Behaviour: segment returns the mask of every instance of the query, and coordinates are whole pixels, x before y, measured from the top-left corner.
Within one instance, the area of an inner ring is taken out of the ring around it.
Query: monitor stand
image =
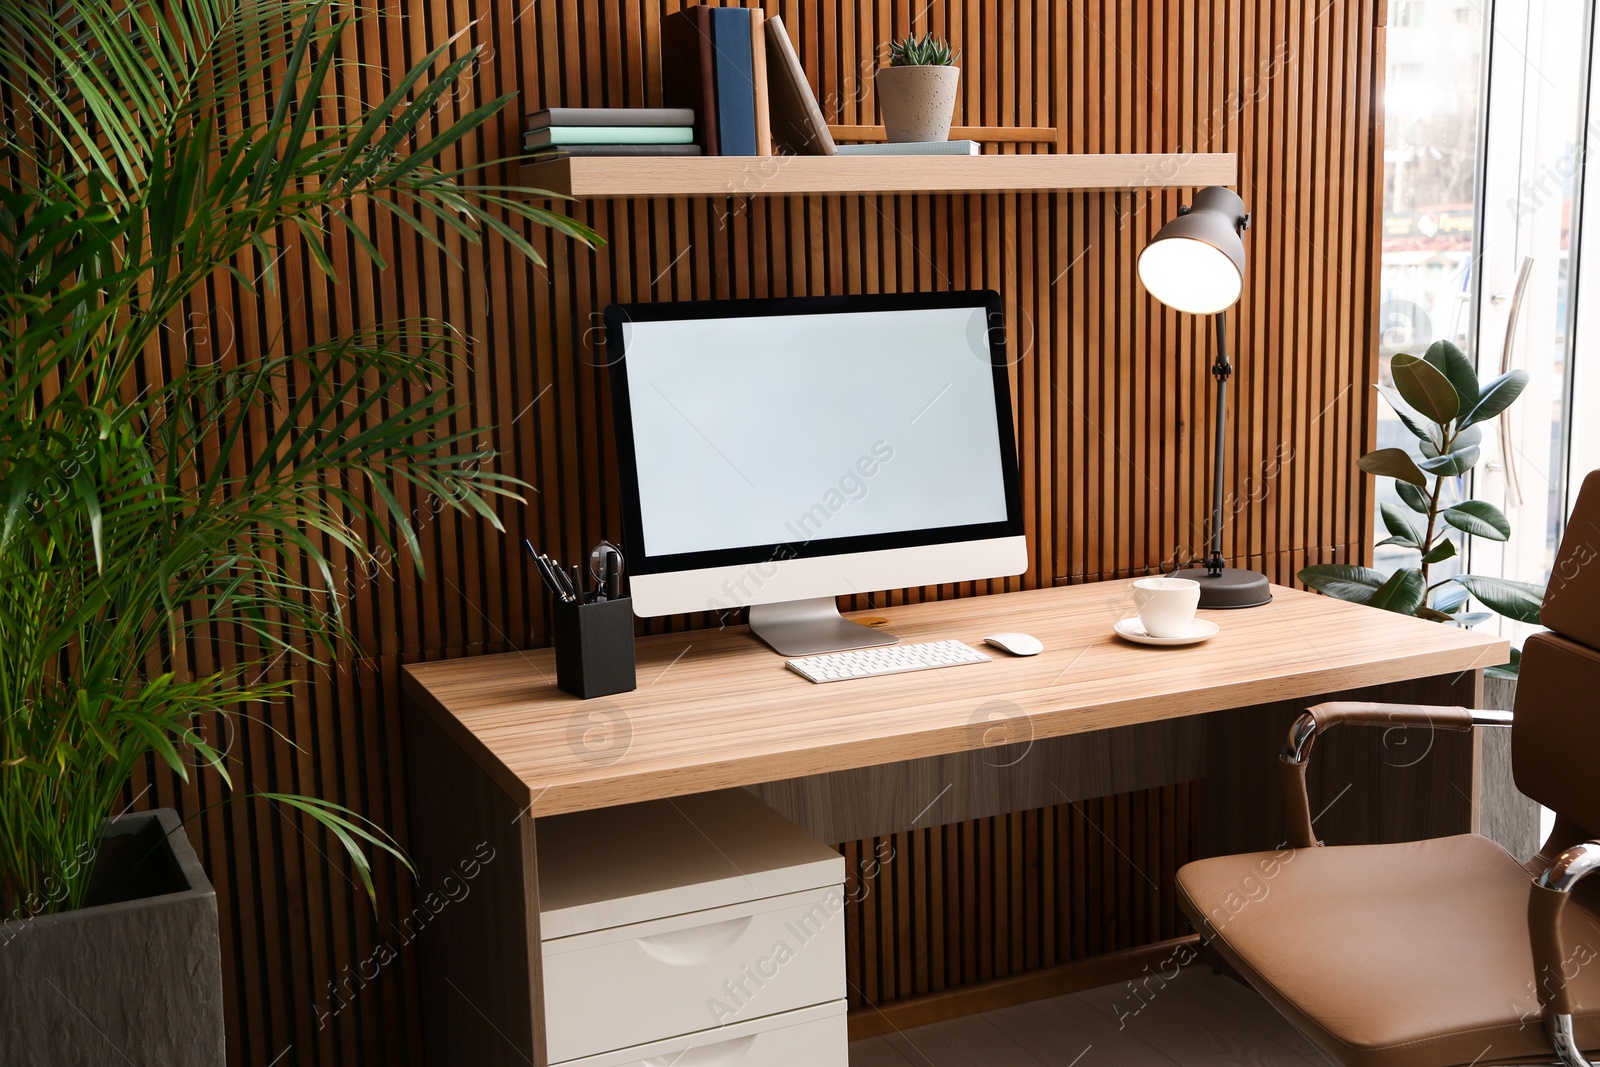
[[[786,656],[803,656],[896,644],[898,637],[843,618],[838,611],[835,597],[829,597],[749,606],[748,622],[753,633],[780,654]]]

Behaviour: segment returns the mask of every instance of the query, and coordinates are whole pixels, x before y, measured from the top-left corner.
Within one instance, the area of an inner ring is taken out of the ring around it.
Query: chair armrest
[[[1573,888],[1585,877],[1600,868],[1600,841],[1590,841],[1563,852],[1549,868],[1535,879],[1531,887],[1528,912],[1529,932],[1535,966],[1537,992],[1554,1049],[1566,1067],[1591,1067],[1576,1043],[1573,1026],[1574,1005],[1567,983],[1576,976],[1577,968],[1594,961],[1593,954],[1581,961],[1567,952],[1561,933],[1562,915]]]
[[[1385,728],[1421,727],[1465,731],[1477,726],[1511,726],[1512,713],[1499,711],[1475,711],[1467,708],[1351,701],[1334,701],[1314,706],[1301,715],[1291,727],[1280,762],[1280,773],[1283,785],[1288,819],[1289,846],[1296,848],[1320,846],[1313,829],[1306,784],[1309,753],[1318,733],[1335,725],[1346,724]]]

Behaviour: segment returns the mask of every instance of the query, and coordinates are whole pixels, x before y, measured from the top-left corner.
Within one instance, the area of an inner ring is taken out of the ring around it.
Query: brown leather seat
[[[1527,920],[1529,873],[1497,844],[1475,834],[1399,845],[1326,847],[1213,858],[1188,864],[1177,876],[1181,901],[1203,935],[1283,1014],[1340,1063],[1355,1067],[1391,1067],[1552,1062],[1551,1044],[1540,1022]],[[1600,964],[1579,968],[1579,1002],[1596,1010],[1577,1017],[1580,1040],[1600,1045]],[[1600,957],[1600,917],[1582,908],[1568,908],[1562,919],[1572,945],[1588,943]]]
[[[1201,860],[1183,867],[1176,878],[1180,903],[1203,936],[1269,1001],[1338,1063],[1356,1067],[1457,1067],[1558,1062],[1549,1028],[1551,1011],[1570,1014],[1578,1048],[1600,1050],[1600,886],[1582,885],[1568,897],[1531,885],[1563,852],[1597,836],[1588,827],[1600,826],[1600,543],[1600,471],[1587,478],[1558,557],[1541,618],[1555,632],[1530,636],[1524,650],[1512,734],[1514,772],[1519,790],[1558,812],[1556,827],[1542,852],[1525,867],[1496,844],[1476,835],[1388,845],[1317,847],[1304,808],[1304,761],[1284,757],[1295,849]],[[1438,728],[1470,728],[1470,711],[1340,704],[1316,708],[1298,723],[1289,750],[1304,756],[1317,729],[1338,723],[1421,722],[1429,713]]]

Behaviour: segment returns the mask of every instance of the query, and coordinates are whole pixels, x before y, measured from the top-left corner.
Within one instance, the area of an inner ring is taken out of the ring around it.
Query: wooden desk
[[[894,607],[881,613],[905,642],[957,638],[979,647],[984,634],[1007,630],[1031,633],[1046,645],[1040,656],[984,664],[818,686],[799,678],[743,628],[650,637],[639,642],[637,691],[585,702],[557,691],[550,650],[411,665],[404,672],[412,842],[424,893],[484,842],[495,850],[465,900],[442,911],[421,941],[427,1062],[547,1063],[534,1005],[541,1001],[535,827],[541,816],[724,788],[803,780],[925,761],[1233,710],[1233,715],[1205,717],[1212,774],[1223,786],[1215,805],[1216,847],[1270,847],[1276,791],[1270,759],[1288,716],[1319,698],[1355,694],[1416,702],[1477,703],[1482,669],[1507,659],[1506,641],[1282,588],[1263,609],[1206,613],[1223,631],[1205,644],[1178,649],[1137,647],[1110,634],[1112,622],[1133,613],[1128,581]],[[1426,761],[1365,767],[1366,743],[1338,746],[1338,733],[1318,745],[1316,791],[1363,794],[1350,823],[1360,837],[1413,836],[1472,828],[1476,748],[1470,734],[1429,739]],[[802,825],[819,821],[789,806]]]

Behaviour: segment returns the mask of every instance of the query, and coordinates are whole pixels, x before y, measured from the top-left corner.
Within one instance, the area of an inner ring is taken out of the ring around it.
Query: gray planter
[[[1480,832],[1498,842],[1520,861],[1525,861],[1537,852],[1541,844],[1539,806],[1516,789],[1512,769],[1511,731],[1502,729],[1479,730],[1481,748]],[[1517,681],[1488,678],[1484,682],[1483,708],[1510,711],[1514,709]]]
[[[944,141],[949,139],[961,70],[954,66],[889,66],[878,69],[875,78],[875,88],[885,125],[887,140],[892,143]]]
[[[219,1067],[225,1059],[219,931],[215,894],[173,810],[162,810],[123,816],[108,823],[96,859],[87,906],[79,910],[0,923],[0,1063],[10,1067],[57,1067],[68,1064],[158,1064],[164,1067]]]

